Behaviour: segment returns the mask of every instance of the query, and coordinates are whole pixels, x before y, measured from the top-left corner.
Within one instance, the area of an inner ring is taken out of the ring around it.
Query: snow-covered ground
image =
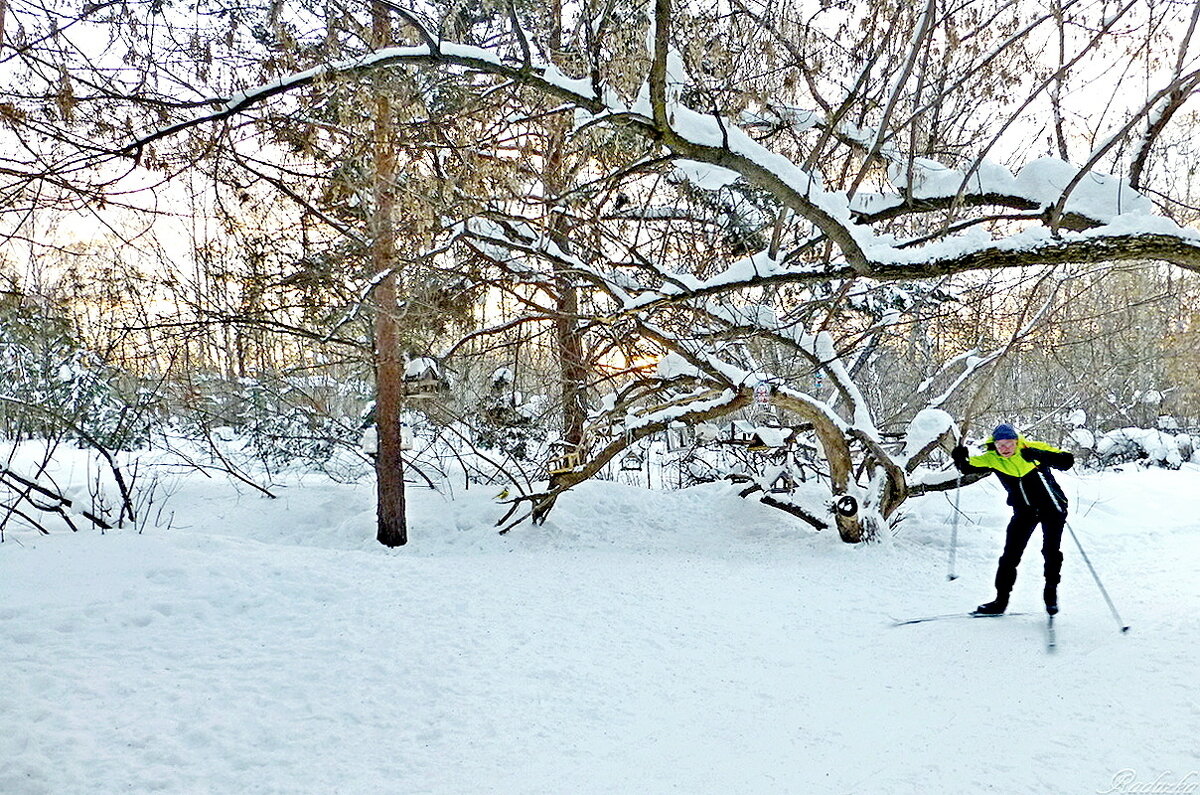
[[[744,503],[723,485],[657,493],[609,483],[589,483],[562,499],[544,528],[522,525],[503,538],[493,531],[496,507],[487,489],[444,495],[411,489],[411,544],[393,551],[375,544],[370,486],[297,478],[273,500],[196,475],[172,484],[170,528],[41,536],[9,530],[0,551],[0,793],[214,792],[649,793],[1027,793],[1193,792],[1200,788],[1200,581],[1200,469],[1139,471],[1062,477],[1073,503],[1072,524],[1132,632],[1123,635],[1068,536],[1056,654],[1046,653],[1037,539],[1026,555],[1012,608],[1030,615],[892,626],[893,619],[965,611],[987,598],[1006,517],[999,484],[984,482],[963,492],[956,581],[946,579],[953,498],[938,494],[912,501],[895,537],[886,543],[851,548],[770,508]]]

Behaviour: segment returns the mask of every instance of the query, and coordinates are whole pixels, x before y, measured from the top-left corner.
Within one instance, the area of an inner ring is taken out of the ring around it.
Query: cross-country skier
[[[1044,598],[1047,612],[1052,615],[1058,612],[1057,590],[1063,558],[1060,545],[1067,514],[1067,499],[1049,469],[1069,470],[1074,464],[1074,455],[1041,442],[1025,439],[1010,423],[1000,423],[984,445],[984,454],[972,456],[965,446],[959,445],[952,450],[953,462],[963,474],[995,472],[1008,493],[1007,503],[1013,508],[1013,515],[1008,525],[1004,549],[995,578],[996,600],[978,606],[975,613],[987,615],[1003,614],[1007,608],[1010,593],[1016,581],[1018,564],[1035,527],[1042,524],[1045,583]]]

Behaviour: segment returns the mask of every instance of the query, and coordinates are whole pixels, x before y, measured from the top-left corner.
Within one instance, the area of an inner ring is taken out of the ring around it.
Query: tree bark
[[[375,305],[376,422],[378,438],[376,464],[377,510],[377,540],[389,548],[407,544],[407,532],[401,425],[403,366],[397,317],[397,277],[394,222],[396,155],[391,119],[392,107],[387,91],[381,86],[376,86],[373,137],[374,179],[374,204],[371,219],[371,261],[374,273],[385,274],[374,290]],[[386,46],[390,38],[390,23],[385,8],[377,3],[372,6],[373,35],[375,47]]]
[[[584,345],[578,326],[579,304],[577,287],[566,265],[555,261],[553,266],[557,293],[555,331],[561,386],[563,440],[570,450],[581,449],[584,443],[584,430],[587,416],[586,395],[587,368],[584,361]],[[566,215],[556,205],[568,187],[569,178],[566,151],[567,121],[561,114],[549,119],[548,144],[544,177],[551,237],[564,253],[571,254],[569,223]],[[562,9],[560,0],[553,0],[550,7],[551,21],[549,43],[552,53],[561,50],[561,23]],[[550,485],[553,489],[560,476],[552,474]]]

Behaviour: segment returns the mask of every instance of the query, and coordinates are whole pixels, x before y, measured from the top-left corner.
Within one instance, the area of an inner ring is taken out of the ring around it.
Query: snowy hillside
[[[1132,632],[1123,636],[1068,536],[1056,654],[1046,652],[1037,537],[1026,554],[1011,609],[1029,614],[892,627],[893,619],[965,611],[987,598],[1006,518],[999,484],[986,481],[963,491],[956,581],[946,579],[953,497],[938,494],[913,501],[893,540],[852,548],[717,485],[667,493],[593,482],[566,496],[543,528],[523,525],[504,538],[495,534],[492,494],[474,490],[445,497],[413,489],[410,546],[389,552],[375,543],[371,489],[308,478],[290,484],[275,501],[197,476],[178,484],[170,503],[174,526],[145,532],[8,534],[0,549],[0,793],[215,792],[518,792],[1075,793],[1150,791],[1135,787],[1200,781],[1199,647],[1200,469],[1064,476],[1073,507],[1072,524]]]

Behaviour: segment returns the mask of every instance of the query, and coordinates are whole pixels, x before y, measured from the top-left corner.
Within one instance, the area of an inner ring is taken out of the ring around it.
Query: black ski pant
[[[1006,598],[1014,586],[1017,576],[1017,568],[1034,529],[1040,522],[1043,536],[1042,552],[1044,563],[1044,572],[1047,586],[1058,586],[1063,558],[1060,547],[1066,516],[1055,511],[1040,512],[1036,511],[1016,511],[1008,524],[1004,551],[1000,558],[995,581],[998,596]]]

